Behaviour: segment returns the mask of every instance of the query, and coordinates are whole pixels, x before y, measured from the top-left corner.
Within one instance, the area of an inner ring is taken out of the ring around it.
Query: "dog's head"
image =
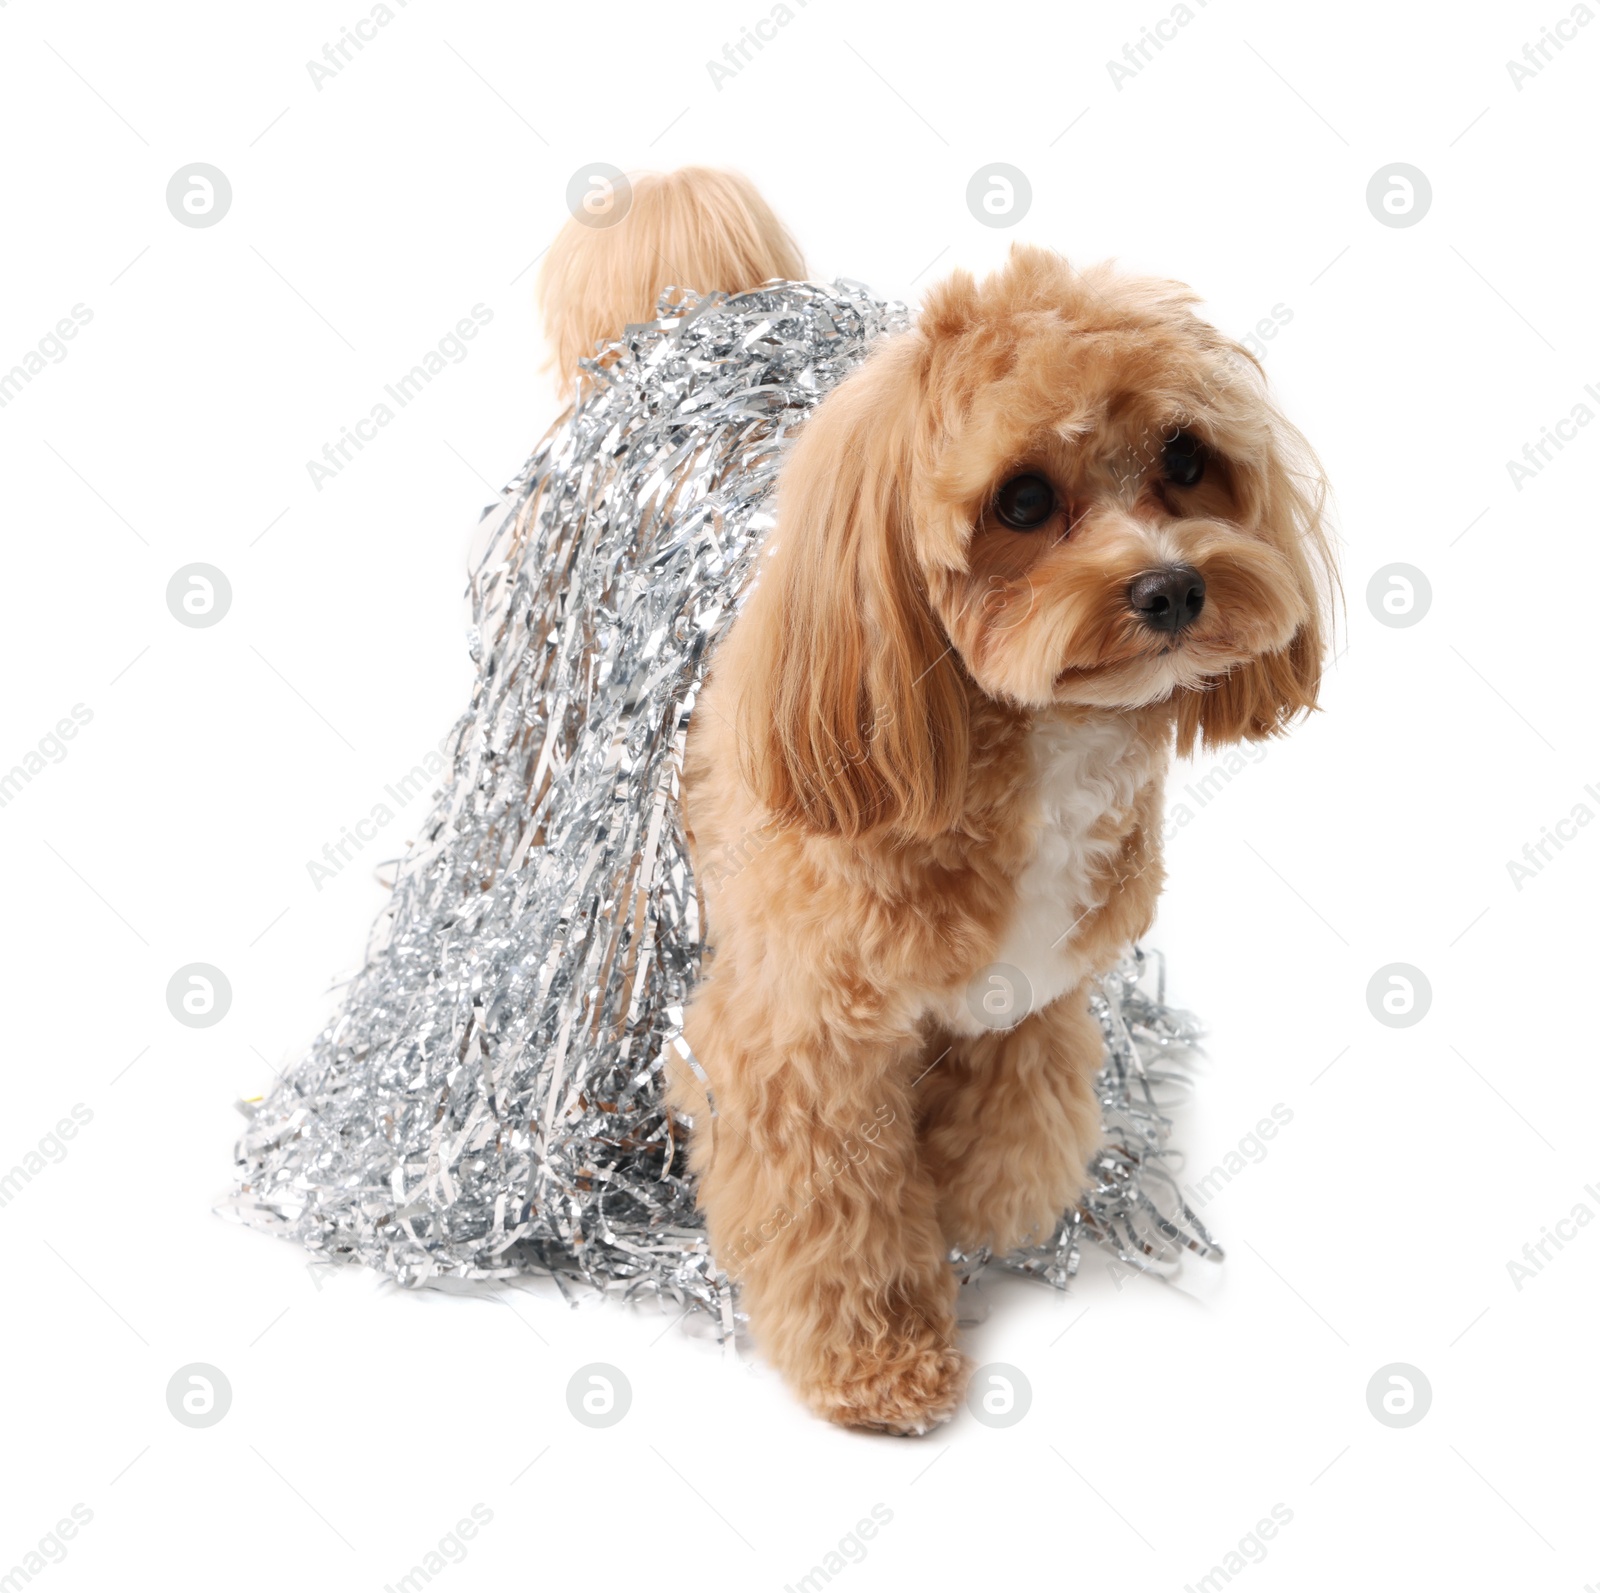
[[[1018,246],[1004,269],[981,284],[960,272],[930,295],[915,332],[882,345],[808,420],[780,480],[777,537],[755,609],[755,678],[745,681],[743,739],[751,784],[775,813],[822,833],[859,834],[888,825],[928,833],[954,821],[963,797],[970,687],[1022,709],[1072,704],[1115,710],[1171,702],[1180,750],[1274,735],[1317,700],[1332,563],[1321,524],[1322,479],[1308,448],[1273,408],[1252,358],[1192,313],[1195,296],[1175,283],[1125,278],[1102,266],[1081,275],[1049,251]]]

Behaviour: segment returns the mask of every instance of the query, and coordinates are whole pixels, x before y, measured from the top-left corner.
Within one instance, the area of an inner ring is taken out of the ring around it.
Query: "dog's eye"
[[[1006,526],[1019,531],[1036,530],[1051,518],[1056,506],[1055,494],[1049,483],[1038,475],[1022,475],[1008,481],[1000,488],[996,498],[996,513]]]
[[[1165,440],[1162,458],[1163,474],[1170,483],[1185,487],[1192,487],[1200,481],[1204,473],[1207,456],[1206,446],[1190,432],[1179,430],[1170,438]]]

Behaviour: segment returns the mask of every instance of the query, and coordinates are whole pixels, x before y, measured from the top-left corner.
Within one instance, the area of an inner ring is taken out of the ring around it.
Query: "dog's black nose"
[[[1138,576],[1127,589],[1130,606],[1145,624],[1156,631],[1176,633],[1195,622],[1204,607],[1205,583],[1199,571],[1186,564]]]

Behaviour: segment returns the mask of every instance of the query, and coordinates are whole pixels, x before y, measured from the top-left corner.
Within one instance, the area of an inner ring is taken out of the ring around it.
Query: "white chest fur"
[[[1105,817],[1124,818],[1153,772],[1149,744],[1121,717],[1110,715],[1088,721],[1041,720],[1031,732],[1029,752],[1034,791],[1029,860],[1016,878],[1014,903],[992,966],[980,971],[966,988],[956,1026],[968,1031],[1008,1028],[1081,983],[1088,969],[1078,950],[1077,927],[1104,900],[1108,887],[1103,864],[1121,845],[1120,839],[1095,838]]]

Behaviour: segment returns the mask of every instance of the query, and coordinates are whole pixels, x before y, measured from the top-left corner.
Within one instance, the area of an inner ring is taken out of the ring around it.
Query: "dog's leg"
[[[1079,1196],[1102,1129],[1092,1083],[1103,1058],[1103,1038],[1087,1007],[1087,989],[1079,987],[1007,1031],[956,1041],[916,1088],[924,1160],[938,1188],[938,1214],[947,1242],[969,1252],[985,1245],[1002,1254],[1028,1237],[1047,1238],[1065,1208]]]
[[[693,1158],[716,1257],[739,1282],[755,1335],[765,1353],[818,1413],[840,1424],[905,1433],[922,1432],[951,1413],[961,1396],[967,1362],[954,1346],[956,1285],[935,1211],[934,1187],[918,1157],[911,1084],[923,1052],[915,1038],[843,1041],[820,1026],[776,1036],[744,998],[734,1007],[725,968],[702,985],[690,1013],[687,1037],[710,1080],[717,1116],[708,1114],[703,1089],[674,1077],[673,1103],[696,1116]]]

